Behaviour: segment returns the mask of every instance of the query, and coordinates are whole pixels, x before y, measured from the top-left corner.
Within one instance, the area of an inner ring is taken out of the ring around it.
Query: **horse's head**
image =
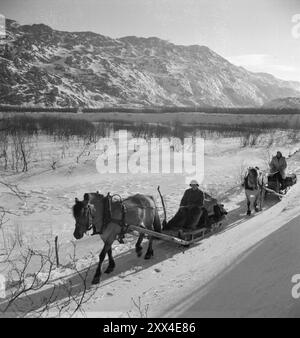
[[[91,228],[92,222],[93,217],[95,212],[95,208],[94,205],[90,204],[90,195],[86,193],[82,202],[75,198],[75,204],[72,209],[73,211],[73,215],[75,219],[76,223],[75,224],[75,230],[73,234],[76,239],[81,239],[86,232]]]
[[[248,183],[248,187],[256,189],[258,188],[258,178],[259,176],[258,169],[253,167],[251,167],[249,168],[248,169],[247,179]]]
[[[224,204],[218,204],[219,210],[220,208],[221,215],[227,215],[228,213],[226,209],[224,208]]]
[[[258,167],[252,167],[248,168],[248,175],[250,175],[253,179],[257,179],[258,175],[258,171],[259,171]]]

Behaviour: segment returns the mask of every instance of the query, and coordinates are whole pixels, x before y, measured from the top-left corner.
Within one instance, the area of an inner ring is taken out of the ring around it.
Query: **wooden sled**
[[[277,174],[275,173],[273,174],[269,174],[268,177],[268,182],[267,186],[263,187],[265,191],[277,196],[280,200],[284,197],[285,197],[289,190],[293,185],[297,183],[297,178],[296,174],[292,173],[287,175],[284,181],[283,187],[284,188],[280,190],[280,185],[279,181],[273,178],[274,174]]]

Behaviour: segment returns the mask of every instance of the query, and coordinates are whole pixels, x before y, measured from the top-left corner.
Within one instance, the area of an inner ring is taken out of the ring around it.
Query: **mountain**
[[[186,46],[177,45],[155,37],[143,38],[132,36],[115,39],[91,32],[67,32],[54,30],[43,24],[21,25],[11,20],[6,20],[7,38],[0,40],[0,104],[54,106],[64,107],[73,106],[99,107],[108,106],[151,106],[174,105],[178,106],[207,105],[225,107],[236,107],[259,106],[273,99],[290,96],[300,96],[300,83],[291,82],[280,80],[269,74],[253,73],[234,65],[207,47],[198,45]]]
[[[286,97],[284,98],[280,98],[272,100],[263,105],[264,108],[281,109],[286,109],[284,108],[293,109],[300,109],[300,97]]]

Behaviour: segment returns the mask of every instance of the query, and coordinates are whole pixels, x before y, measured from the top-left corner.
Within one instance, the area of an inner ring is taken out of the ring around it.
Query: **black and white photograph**
[[[66,318],[99,320],[98,334],[177,333],[201,334],[203,318],[300,318],[300,114],[300,0],[0,0],[0,318]]]

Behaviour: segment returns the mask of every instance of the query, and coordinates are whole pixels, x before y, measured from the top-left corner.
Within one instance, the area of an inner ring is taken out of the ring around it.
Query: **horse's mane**
[[[79,201],[77,201],[75,205],[72,208],[74,218],[78,217],[79,215],[80,217],[81,211],[84,206],[83,202]]]
[[[103,226],[105,227],[110,221],[112,217],[112,209],[111,211],[112,205],[112,201],[111,196],[107,196],[109,195],[103,197]],[[118,201],[113,203],[120,203],[120,205],[122,204]]]
[[[95,199],[95,196],[100,199],[103,198],[103,195],[98,193],[85,193],[83,199],[83,201],[79,201],[77,198],[75,204],[72,208],[73,215],[75,218],[79,216],[80,216],[82,208],[83,208],[91,201]]]

